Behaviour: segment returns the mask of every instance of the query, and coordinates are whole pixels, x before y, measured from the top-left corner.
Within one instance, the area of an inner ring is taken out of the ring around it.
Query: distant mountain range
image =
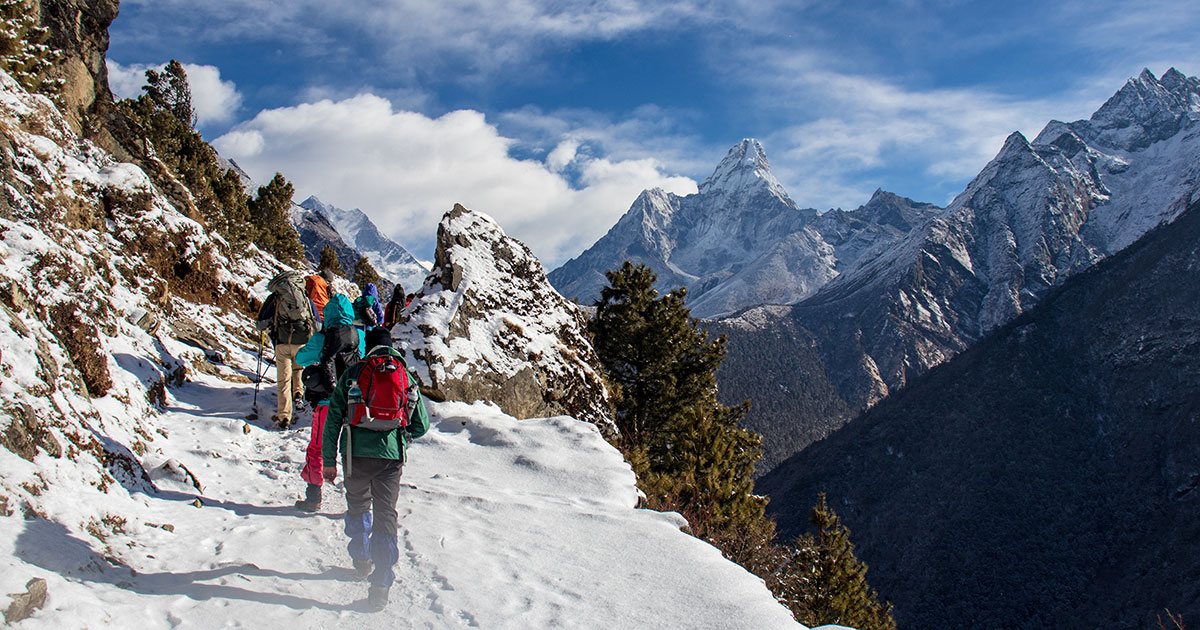
[[[313,195],[298,204],[301,208],[324,217],[348,245],[367,258],[378,273],[392,282],[400,282],[409,294],[419,289],[424,281],[429,269],[400,245],[383,235],[367,215],[358,209],[344,210],[323,202]],[[356,260],[350,266],[342,265],[348,274],[352,272]]]
[[[761,144],[750,138],[733,147],[711,176],[699,185],[699,193],[683,197],[657,189],[644,191],[614,227],[591,248],[549,274],[550,280],[561,293],[585,303],[594,302],[607,282],[603,274],[629,260],[654,268],[660,289],[668,290],[681,286],[687,287],[693,316],[712,317],[763,304],[790,304],[811,294],[854,263],[862,253],[895,241],[939,208],[878,191],[869,204],[851,212],[835,211],[819,214],[816,210],[798,208],[772,174]]]
[[[1178,219],[1047,293],[1039,305],[1000,328],[967,351],[927,373],[844,427],[792,457],[758,482],[785,536],[801,532],[817,493],[824,491],[850,529],[860,557],[870,565],[870,583],[896,605],[895,617],[900,628],[1156,628],[1168,609],[1193,626],[1200,614],[1200,372],[1200,200]]]
[[[729,403],[752,400],[746,426],[766,435],[764,471],[933,367],[947,360],[1040,301],[1053,287],[1135,241],[1153,227],[1178,216],[1200,188],[1200,81],[1171,69],[1160,80],[1147,70],[1123,87],[1089,119],[1070,123],[1052,121],[1032,142],[1014,132],[994,160],[944,209],[879,191],[858,210],[822,213],[798,208],[772,175],[760,144],[748,139],[735,146],[695,195],[681,197],[656,190],[645,191],[616,225],[591,248],[549,275],[563,294],[591,302],[603,284],[603,272],[627,258],[654,268],[664,289],[686,285],[694,316],[715,318],[708,328],[730,336],[730,351],[721,374],[722,398]]]

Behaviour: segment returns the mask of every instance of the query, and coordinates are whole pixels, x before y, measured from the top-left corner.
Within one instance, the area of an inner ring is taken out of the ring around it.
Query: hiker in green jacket
[[[345,532],[350,538],[348,549],[356,571],[369,580],[367,608],[380,611],[386,604],[390,587],[395,578],[394,567],[399,558],[396,506],[407,443],[429,431],[429,420],[416,379],[404,364],[402,353],[393,348],[389,330],[376,327],[366,333],[367,354],[362,361],[350,367],[342,374],[330,399],[322,442],[323,478],[331,484],[336,478],[338,453],[344,456],[346,500]]]

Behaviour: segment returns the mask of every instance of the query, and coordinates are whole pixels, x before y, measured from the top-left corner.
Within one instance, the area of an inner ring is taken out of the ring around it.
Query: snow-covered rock
[[[605,435],[615,436],[609,396],[599,371],[597,358],[586,333],[586,318],[579,307],[559,295],[548,282],[541,264],[525,245],[507,236],[491,218],[457,205],[439,223],[434,269],[393,333],[405,348],[411,365],[418,370],[423,386],[437,399],[466,401],[485,400],[494,402],[508,413],[520,418],[565,414],[596,424]]]

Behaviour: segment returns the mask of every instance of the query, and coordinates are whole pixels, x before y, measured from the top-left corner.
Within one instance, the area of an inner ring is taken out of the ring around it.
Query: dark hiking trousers
[[[398,525],[397,504],[403,463],[399,460],[359,457],[353,457],[351,463],[351,476],[344,480],[347,503],[345,532],[350,538],[348,550],[352,559],[359,560],[371,559],[374,564],[374,570],[369,579],[370,584],[378,586],[391,586],[395,578],[393,567],[399,559],[397,529]]]

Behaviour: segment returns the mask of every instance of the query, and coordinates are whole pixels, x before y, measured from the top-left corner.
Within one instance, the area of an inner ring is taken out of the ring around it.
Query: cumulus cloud
[[[197,116],[197,124],[202,127],[209,124],[218,124],[230,122],[241,108],[242,97],[232,81],[221,80],[218,67],[207,65],[184,64],[184,69],[187,74],[192,100],[192,104]],[[160,70],[167,64],[135,64],[125,65],[109,60],[107,64],[110,88],[117,97],[124,98],[134,98],[140,95],[142,86],[145,85],[145,72],[150,69]]]
[[[564,137],[553,157],[542,160],[512,158],[513,139],[506,137],[479,112],[468,110],[453,111],[436,118],[394,108],[388,100],[369,93],[341,100],[329,100],[264,111],[213,142],[221,153],[234,159],[254,177],[264,182],[278,170],[297,186],[297,201],[312,194],[335,206],[362,209],[387,233],[419,257],[430,257],[438,220],[456,202],[491,215],[513,236],[527,243],[550,269],[583,250],[604,234],[644,188],[659,187],[683,194],[696,191],[694,180],[665,174],[660,163],[652,159],[620,160],[593,157],[573,151],[572,141]],[[569,166],[578,176],[573,182],[559,172]]]

